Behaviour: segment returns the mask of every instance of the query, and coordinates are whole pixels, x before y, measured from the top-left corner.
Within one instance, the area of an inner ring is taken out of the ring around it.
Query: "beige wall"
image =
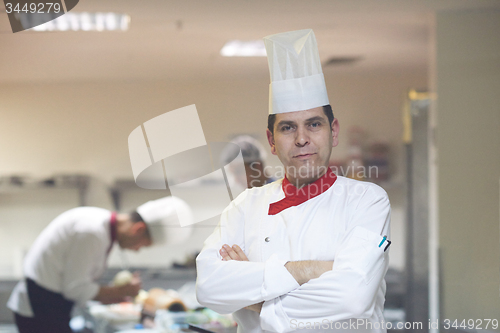
[[[0,174],[23,173],[34,175],[44,175],[56,172],[89,172],[109,182],[118,177],[132,177],[126,140],[130,132],[141,123],[165,112],[191,104],[196,104],[207,141],[223,141],[240,132],[255,134],[265,143],[265,127],[267,123],[268,78],[264,77],[260,80],[224,82],[175,83],[158,81],[126,82],[19,84],[0,85],[0,132],[4,139],[0,141],[1,156]],[[426,69],[412,71],[387,71],[355,75],[345,74],[327,74],[326,78],[335,115],[341,120],[341,143],[334,153],[334,157],[343,157],[346,152],[346,129],[354,125],[364,127],[375,138],[385,139],[393,144],[398,153],[400,148],[402,131],[400,112],[404,92],[411,87],[426,87]],[[277,159],[270,162],[278,163]]]
[[[207,141],[223,141],[238,133],[255,134],[264,144],[267,119],[268,91],[268,76],[259,79],[228,82],[180,82],[176,83],[157,81],[73,83],[17,84],[0,85],[0,132],[3,138],[0,142],[0,175],[13,174],[25,174],[37,177],[59,173],[89,173],[110,183],[117,178],[131,178],[132,174],[128,155],[127,138],[130,132],[141,123],[165,112],[191,104],[196,104]],[[392,237],[396,239],[391,250],[391,265],[401,269],[404,265],[404,220],[401,158],[402,140],[401,107],[404,93],[409,88],[426,88],[426,68],[420,70],[406,71],[391,70],[353,75],[346,69],[341,70],[329,69],[325,72],[331,102],[341,125],[341,143],[334,151],[333,158],[337,159],[345,157],[347,146],[346,130],[353,125],[364,127],[373,139],[382,139],[391,143],[394,149],[397,185],[388,190],[390,196],[394,197]],[[277,157],[269,156],[269,164],[279,165]],[[7,234],[23,235],[15,230]],[[3,262],[8,265],[9,259],[4,257]],[[51,220],[44,217],[43,223],[47,223]]]
[[[442,289],[441,293],[442,319],[499,319],[500,309],[499,286],[499,194],[500,158],[500,12],[466,12],[438,13],[436,17],[437,67],[437,117],[438,122],[437,137],[439,179],[438,183],[440,240],[442,255]]]

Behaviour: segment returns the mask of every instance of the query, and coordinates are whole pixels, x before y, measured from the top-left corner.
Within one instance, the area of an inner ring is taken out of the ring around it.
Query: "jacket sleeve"
[[[244,215],[234,200],[222,214],[219,224],[211,235],[205,242],[204,247],[196,259],[197,272],[196,295],[200,304],[220,313],[230,313],[252,304],[270,300],[296,289],[299,285],[284,266],[286,261],[271,257],[266,262],[230,261],[222,261],[219,251],[223,244],[231,245],[236,244],[245,251],[244,233],[245,225]]]
[[[265,302],[260,315],[262,329],[277,332],[287,332],[296,329],[292,323],[305,322],[314,322],[337,321],[355,318],[368,318],[372,316],[374,310],[377,293],[383,293],[380,287],[388,267],[388,251],[384,252],[387,241],[379,247],[384,235],[389,236],[390,212],[390,205],[386,193],[381,188],[373,186],[367,189],[352,212],[347,231],[334,258],[334,262],[332,270],[286,294]]]
[[[100,258],[100,251],[102,251],[102,243],[97,236],[89,233],[78,233],[71,239],[72,245],[68,253],[66,253],[62,278],[63,284],[62,293],[65,298],[72,300],[80,304],[85,304],[85,302],[94,298],[98,293],[100,286],[92,280],[92,268],[95,264],[96,258]]]

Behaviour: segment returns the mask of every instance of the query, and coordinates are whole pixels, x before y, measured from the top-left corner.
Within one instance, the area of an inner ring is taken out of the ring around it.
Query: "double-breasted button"
[[[270,237],[266,237],[265,240],[265,242],[270,242]]]

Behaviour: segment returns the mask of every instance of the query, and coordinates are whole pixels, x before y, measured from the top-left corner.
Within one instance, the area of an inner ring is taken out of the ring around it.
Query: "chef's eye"
[[[283,125],[282,127],[281,125],[280,131],[285,132],[291,131],[292,130],[292,126],[288,125]]]
[[[309,125],[312,130],[316,130],[320,128],[322,124],[320,123],[322,122],[317,121],[319,122],[313,122],[309,124],[311,125]]]

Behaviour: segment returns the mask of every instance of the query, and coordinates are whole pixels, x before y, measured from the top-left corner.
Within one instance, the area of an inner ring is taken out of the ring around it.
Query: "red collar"
[[[109,247],[107,251],[108,255],[111,250],[115,240],[116,240],[117,236],[116,223],[117,225],[117,214],[116,212],[112,212],[111,214],[110,223],[110,240],[111,242]]]
[[[275,215],[290,207],[299,205],[323,193],[331,187],[336,181],[337,177],[333,171],[330,168],[324,175],[312,183],[305,186],[298,190],[285,176],[282,183],[282,189],[285,194],[285,198],[277,202],[270,204],[269,208],[268,215]]]

